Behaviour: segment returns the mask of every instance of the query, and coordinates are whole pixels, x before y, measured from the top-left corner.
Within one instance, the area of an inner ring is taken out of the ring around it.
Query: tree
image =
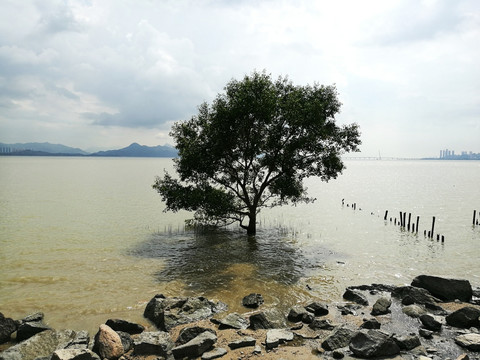
[[[182,209],[195,212],[194,219],[190,220],[193,224],[226,225],[237,222],[251,235],[255,234],[257,216],[262,208],[302,202],[310,202],[316,200],[309,197],[303,183],[304,179],[313,176],[320,177],[324,182],[334,178],[345,168],[340,156],[345,152],[356,151],[361,143],[357,124],[337,126],[334,119],[341,106],[335,86],[323,86],[316,83],[312,86],[296,86],[286,77],[280,77],[274,81],[270,74],[255,72],[240,81],[233,79],[226,85],[224,93],[218,94],[211,105],[204,103],[198,107],[198,113],[188,121],[175,123],[170,134],[174,138],[179,157],[174,160],[178,178],[165,173],[163,178],[157,177],[153,186],[166,204],[166,210],[177,211]],[[248,224],[243,223],[248,217]]]

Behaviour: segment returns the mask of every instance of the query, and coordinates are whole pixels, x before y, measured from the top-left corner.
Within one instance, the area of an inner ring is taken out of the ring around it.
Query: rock
[[[95,353],[90,350],[86,349],[61,349],[63,350],[58,350],[53,353],[51,360],[101,360],[99,356]]]
[[[254,314],[249,317],[249,324],[250,322],[249,328],[254,329],[252,330],[265,329],[272,329],[276,327],[275,324],[268,319],[265,313],[261,312],[260,313]]]
[[[247,329],[249,325],[248,320],[247,320],[241,315],[235,312],[234,313],[230,313],[225,316],[222,318],[213,318],[210,320],[214,323],[219,325],[219,329],[236,329],[240,330]]]
[[[74,339],[68,343],[65,347],[65,349],[87,349],[90,341],[90,337],[88,332],[84,330],[80,331],[76,334]]]
[[[364,320],[363,324],[360,327],[360,329],[380,329],[381,325],[375,318],[371,318],[373,319]]]
[[[209,318],[218,312],[226,310],[226,305],[222,303],[215,303],[203,297],[176,298],[178,297],[167,298],[160,294],[150,300],[145,309],[144,316],[155,324],[157,328],[163,331],[167,331],[177,325],[191,323],[200,320]]]
[[[325,319],[314,319],[313,322],[308,325],[312,330],[332,330],[335,328],[334,327],[330,322],[329,320]]]
[[[201,327],[197,326],[192,326],[194,327],[187,327],[181,330],[177,339],[175,342],[175,345],[179,346],[187,343],[195,338],[204,332],[208,331],[216,335],[216,334],[215,330],[208,328]]]
[[[294,337],[293,333],[287,330],[283,329],[273,329],[268,331],[267,330],[266,339],[266,347],[267,349],[271,349],[277,347],[281,343],[283,343],[287,341],[292,341]]]
[[[4,343],[10,340],[11,336],[11,334],[15,332],[17,329],[17,324],[13,319],[9,318],[5,318],[3,314],[0,311],[0,344]]]
[[[446,321],[448,325],[453,326],[459,328],[465,328],[476,327],[480,326],[480,320],[479,322],[480,313],[480,309],[469,306],[466,306],[446,316]]]
[[[119,336],[125,353],[129,352],[133,347],[134,343],[132,336],[128,333],[121,331],[116,331],[116,332]]]
[[[27,322],[23,322],[18,326],[16,340],[19,342],[23,341],[41,332],[48,330],[52,330],[52,329],[41,321],[29,321]]]
[[[441,322],[437,321],[434,317],[428,314],[424,314],[419,317],[420,320],[423,326],[428,330],[435,331],[433,332],[438,332],[440,331],[442,326]]]
[[[457,299],[464,302],[469,302],[472,298],[473,293],[470,282],[466,280],[450,279],[426,275],[420,275],[413,279],[411,285],[417,287],[426,289],[434,296],[444,301],[453,301]]]
[[[287,317],[288,321],[295,322],[303,321],[302,320],[304,316],[304,315],[308,314],[307,310],[302,306],[300,306],[296,305],[298,306],[293,306],[290,310]]]
[[[378,330],[359,330],[352,338],[349,345],[350,350],[358,357],[370,358],[396,355],[400,353],[400,349],[392,337],[385,333]]]
[[[470,359],[468,355],[469,354],[463,354],[459,356],[458,356],[456,360],[470,360]]]
[[[20,320],[21,323],[32,322],[40,322],[44,320],[44,313],[42,312],[36,312],[38,313],[31,314]]]
[[[222,357],[227,354],[227,350],[223,348],[217,348],[213,350],[212,351],[206,352],[202,355],[201,359],[204,360],[210,360]]]
[[[138,335],[134,340],[134,355],[158,355],[162,356],[167,357],[167,353],[174,347],[174,343],[167,332],[158,332],[144,332]]]
[[[131,335],[138,334],[144,331],[145,329],[142,325],[119,319],[108,319],[105,324],[111,328],[115,331],[119,331],[127,333]]]
[[[480,351],[480,334],[474,333],[468,333],[470,334],[465,334],[455,337],[455,343],[456,343],[460,346],[465,348],[471,351],[476,351],[474,352]]]
[[[231,342],[227,345],[233,350],[239,348],[251,346],[255,346],[256,342],[256,339],[252,337],[248,337],[248,336]]]
[[[372,308],[371,315],[376,316],[380,315],[384,315],[390,313],[389,309],[392,303],[390,299],[385,297],[380,297],[375,303]]]
[[[308,312],[312,313],[316,316],[324,316],[328,314],[329,313],[328,306],[325,304],[324,304],[317,302],[312,302],[312,303],[305,307],[305,308]]]
[[[242,301],[243,306],[250,308],[257,308],[262,304],[264,303],[264,300],[261,294],[253,293],[244,297]]]
[[[353,330],[343,327],[339,327],[329,336],[322,342],[321,346],[326,350],[331,351],[344,347],[348,346],[349,343],[355,333]]]
[[[395,336],[393,338],[401,350],[405,350],[408,351],[413,349],[421,345],[421,344],[420,340],[418,336],[411,334],[413,335],[409,335]]]
[[[55,351],[65,348],[76,336],[76,332],[72,330],[55,331],[53,330],[46,330],[22,342],[15,345],[0,353],[0,360],[33,360],[42,357],[48,357]]]
[[[344,305],[337,305],[337,309],[340,311],[341,315],[352,315],[356,316],[357,314],[357,309],[358,311],[361,307],[360,305],[348,304]]]
[[[357,291],[347,288],[347,289],[343,295],[343,298],[349,301],[351,301],[364,306],[368,306],[369,304],[368,300],[367,299],[364,295]]]
[[[426,289],[410,286],[404,286],[402,287],[398,287],[394,289],[391,293],[392,297],[399,298],[403,302],[404,299],[408,297],[410,304],[414,303],[418,304],[435,303],[437,299],[434,298]]]
[[[419,335],[424,338],[427,339],[431,339],[433,337],[433,333],[435,332],[422,328],[419,328]]]
[[[217,336],[211,332],[205,331],[193,339],[186,343],[182,345],[173,348],[172,352],[175,358],[186,358],[184,357],[193,358],[199,357],[205,352],[213,347],[217,340]]]
[[[416,304],[412,304],[412,305],[405,306],[402,308],[402,312],[409,316],[414,318],[418,318],[422,315],[428,314],[427,313],[427,311],[421,306]]]
[[[338,350],[334,350],[332,353],[332,357],[335,359],[342,359],[346,356],[345,355],[342,351]]]
[[[115,331],[105,324],[99,326],[99,330],[95,336],[93,351],[97,353],[102,359],[116,359],[124,354],[124,348],[120,336]]]

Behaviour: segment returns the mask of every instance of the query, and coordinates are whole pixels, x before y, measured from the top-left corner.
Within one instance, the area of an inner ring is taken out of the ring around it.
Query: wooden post
[[[412,226],[412,233],[415,232],[415,223],[413,223]]]
[[[419,220],[419,216],[417,216],[416,225],[417,232],[418,234]]]
[[[432,239],[434,235],[435,216],[433,216],[432,223],[431,234]]]
[[[387,220],[388,210],[385,211],[384,220],[386,221]]]
[[[403,216],[401,210],[400,212],[400,216],[399,220],[400,226],[403,226],[402,222]]]
[[[403,227],[405,227],[406,223],[406,212],[404,212],[403,215]]]
[[[473,225],[475,225],[476,211],[475,209],[473,212]]]
[[[445,239],[444,235],[442,235],[441,242],[443,243]]]
[[[408,223],[407,230],[410,231],[411,221],[411,213],[409,213],[408,219]]]

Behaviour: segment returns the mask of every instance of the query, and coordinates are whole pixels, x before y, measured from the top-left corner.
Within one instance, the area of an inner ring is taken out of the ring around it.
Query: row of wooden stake
[[[408,223],[406,218],[407,212],[399,212],[400,215],[398,224],[403,228],[406,228],[408,232],[411,230],[413,234],[413,232],[418,233],[420,218],[418,215],[416,218],[416,223],[412,223],[411,220],[412,215],[410,212],[408,215]],[[434,239],[435,220],[437,219],[433,216],[431,229],[430,231],[424,230],[424,236]],[[384,220],[387,221],[388,214],[388,210],[385,210]],[[444,235],[441,236],[442,243],[445,239]],[[440,239],[440,234],[437,234],[437,240],[441,240]],[[394,219],[394,224],[397,225],[397,218]],[[390,218],[390,222],[392,222],[392,218]]]

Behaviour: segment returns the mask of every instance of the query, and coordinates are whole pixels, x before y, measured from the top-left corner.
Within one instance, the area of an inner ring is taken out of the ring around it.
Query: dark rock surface
[[[413,279],[411,285],[417,287],[426,289],[434,296],[439,299],[445,301],[453,301],[457,299],[464,302],[469,302],[472,298],[473,293],[471,285],[468,280],[451,279],[434,276],[424,275],[419,275]]]
[[[317,302],[313,302],[308,305],[305,308],[307,311],[312,313],[316,316],[324,316],[328,314],[329,313],[328,306],[327,304]]]
[[[346,300],[354,302],[364,306],[368,306],[369,304],[367,298],[361,293],[352,289],[348,288],[347,289],[343,294],[343,298]]]
[[[256,342],[256,339],[252,337],[242,337],[242,338],[235,340],[229,343],[228,345],[231,350],[250,346],[255,346]]]
[[[352,338],[349,345],[350,350],[357,356],[365,358],[371,358],[396,355],[400,353],[400,349],[393,337],[378,330],[360,330]]]
[[[225,316],[211,319],[212,322],[219,325],[219,329],[247,329],[249,325],[248,320],[247,320],[243,317],[244,316],[239,314],[234,312],[235,313],[230,313]]]
[[[17,329],[17,324],[13,319],[9,318],[6,318],[0,311],[0,344],[4,343],[10,340],[11,336]]]
[[[390,299],[386,297],[380,297],[375,303],[372,308],[372,310],[371,314],[374,316],[380,315],[384,315],[390,313],[390,307],[392,303]]]
[[[158,355],[166,357],[173,348],[174,344],[172,340],[167,332],[157,331],[159,332],[144,332],[138,335],[134,340],[134,355]]]
[[[446,316],[446,321],[448,325],[453,326],[458,328],[462,328],[479,327],[480,325],[480,309],[469,306],[466,306]]]
[[[196,326],[191,326],[193,327],[186,327],[181,330],[177,339],[175,342],[176,347],[177,346],[185,344],[192,340],[204,332],[208,331],[209,332],[214,333],[212,334],[217,335],[215,331],[213,329]]]
[[[243,306],[250,308],[257,308],[264,303],[264,300],[262,295],[257,293],[251,293],[243,298],[242,303]]]
[[[138,334],[144,331],[145,329],[142,325],[130,322],[125,320],[119,319],[108,319],[105,324],[111,328],[116,331],[119,331],[127,333],[131,335]]]
[[[352,338],[355,334],[355,331],[345,327],[338,327],[322,342],[321,346],[326,350],[331,351],[348,346]]]
[[[172,351],[174,357],[183,359],[184,357],[191,358],[195,358],[200,356],[208,350],[210,350],[217,341],[217,336],[211,332],[205,331],[193,339],[186,343],[173,348]]]

